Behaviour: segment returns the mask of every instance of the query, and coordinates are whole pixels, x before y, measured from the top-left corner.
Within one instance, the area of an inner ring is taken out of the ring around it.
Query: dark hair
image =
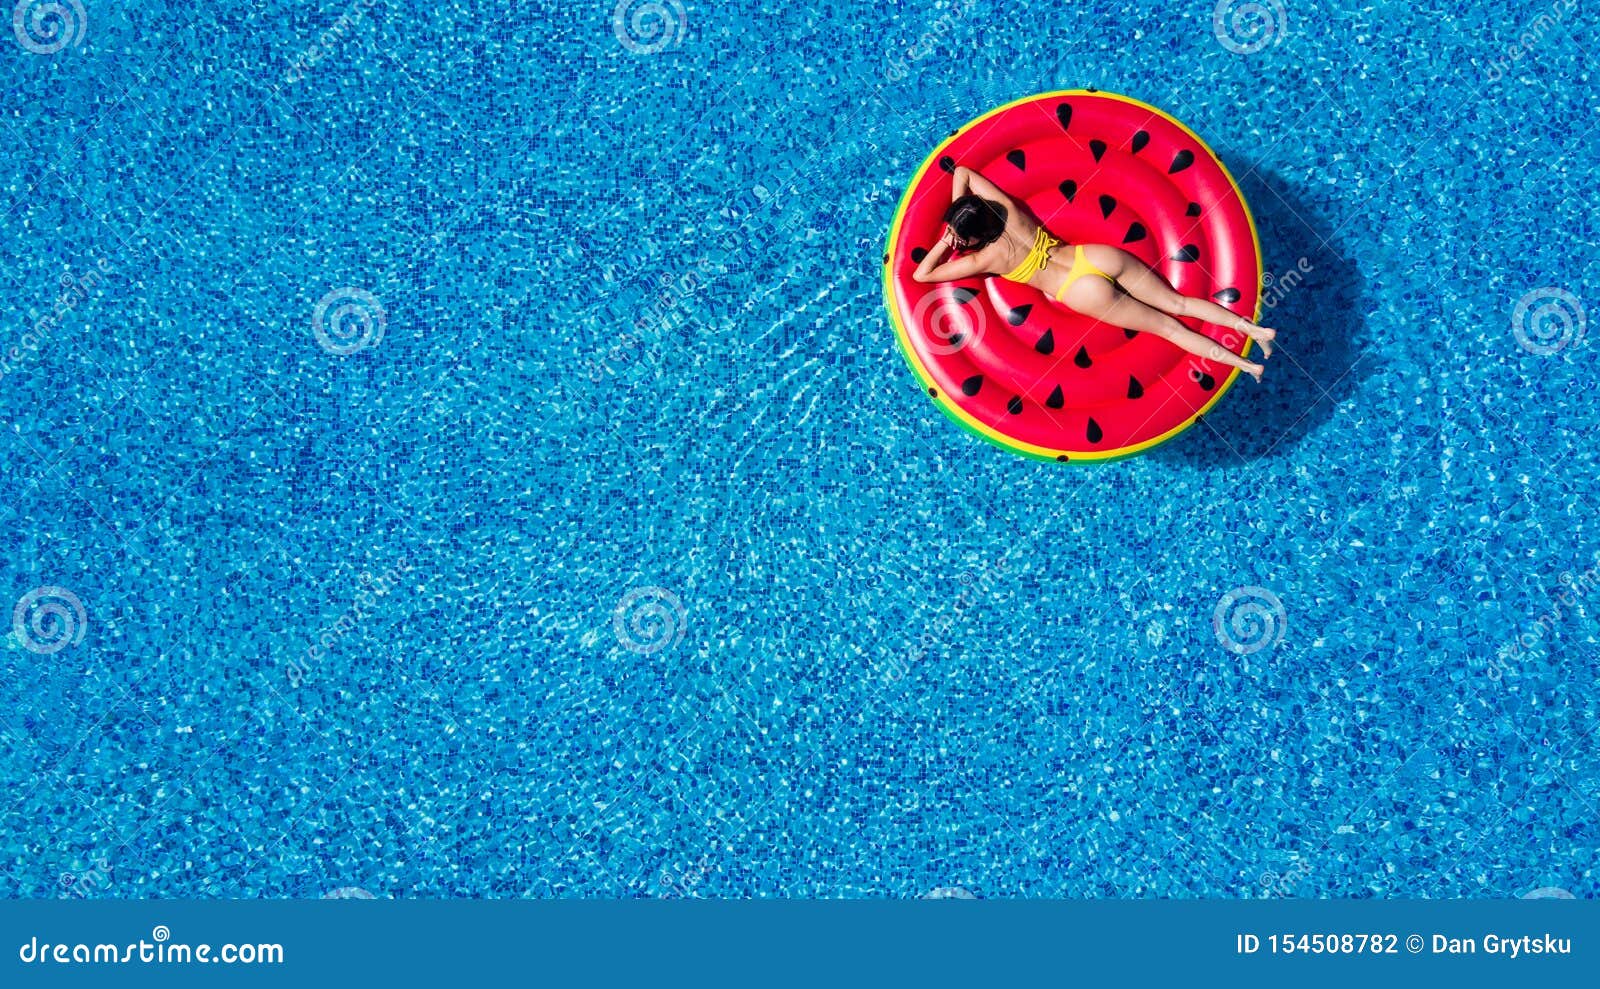
[[[969,193],[952,202],[943,219],[953,230],[959,241],[957,246],[966,251],[977,250],[993,242],[1004,232],[1008,212],[1004,206]]]

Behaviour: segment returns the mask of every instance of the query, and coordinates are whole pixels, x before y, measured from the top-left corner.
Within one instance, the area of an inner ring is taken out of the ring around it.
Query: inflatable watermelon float
[[[1037,95],[997,108],[960,128],[933,150],[918,170],[900,202],[890,233],[884,271],[887,304],[901,349],[924,390],[948,417],[988,441],[1030,457],[1067,462],[1107,461],[1146,451],[1186,430],[1219,401],[1241,371],[1192,355],[1157,335],[1129,331],[1076,313],[1029,286],[990,276],[936,284],[917,284],[911,274],[942,233],[955,164],[974,168],[1031,209],[1048,230],[1068,242],[1116,245],[1142,259],[1182,294],[1209,299],[1253,320],[1259,315],[1262,269],[1258,237],[1247,205],[1228,171],[1201,138],[1163,111],[1131,98],[1092,90],[1067,90]],[[1246,357],[1252,340],[1190,317],[1179,322]]]

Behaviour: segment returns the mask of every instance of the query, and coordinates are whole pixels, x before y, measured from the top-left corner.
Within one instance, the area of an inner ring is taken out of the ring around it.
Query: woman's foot
[[[1263,359],[1269,359],[1273,353],[1272,343],[1278,332],[1272,328],[1258,326],[1247,321],[1242,321],[1238,329],[1260,344],[1263,352]]]
[[[1264,370],[1264,366],[1257,363],[1245,364],[1242,369],[1254,379],[1259,384]]]

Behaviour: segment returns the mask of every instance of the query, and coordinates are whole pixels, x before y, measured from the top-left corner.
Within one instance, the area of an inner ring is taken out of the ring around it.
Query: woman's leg
[[[1209,300],[1187,297],[1173,290],[1164,279],[1130,253],[1104,245],[1093,245],[1098,248],[1094,253],[1109,259],[1115,256],[1121,268],[1114,272],[1105,268],[1131,296],[1151,307],[1174,316],[1192,317],[1245,334],[1261,344],[1264,358],[1272,355],[1271,341],[1277,336],[1274,329],[1262,327]],[[1085,247],[1085,253],[1091,262],[1100,265],[1095,256],[1089,256],[1093,248]]]
[[[1128,295],[1120,295],[1097,286],[1098,291],[1082,291],[1075,284],[1064,300],[1076,311],[1112,325],[1155,334],[1169,340],[1190,353],[1243,370],[1259,382],[1264,369],[1261,364],[1248,361],[1207,337],[1188,329],[1171,316],[1147,305]],[[1089,276],[1080,281],[1089,282]]]

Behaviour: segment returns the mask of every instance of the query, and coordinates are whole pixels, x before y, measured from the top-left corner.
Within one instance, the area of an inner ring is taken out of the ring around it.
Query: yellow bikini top
[[[1049,252],[1062,242],[1053,237],[1041,226],[1036,231],[1033,244],[1024,258],[1011,272],[1005,274],[1001,277],[1014,282],[1026,283],[1036,274],[1044,269],[1049,264]]]

